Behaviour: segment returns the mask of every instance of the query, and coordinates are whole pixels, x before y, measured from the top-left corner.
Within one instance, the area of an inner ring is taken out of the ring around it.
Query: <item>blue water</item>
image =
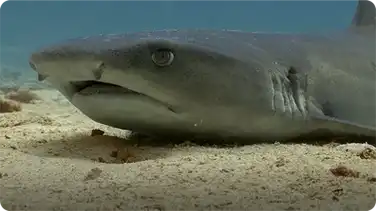
[[[307,32],[314,31],[335,30],[347,27],[351,21],[356,7],[356,1],[240,1],[236,2],[224,1],[220,2],[210,1],[205,2],[195,1],[148,1],[135,2],[127,1],[116,1],[110,2],[98,1],[9,1],[1,6],[0,16],[1,50],[1,67],[3,71],[29,71],[27,59],[30,52],[42,46],[65,39],[80,36],[93,35],[103,33],[119,33],[132,31],[174,28],[194,28],[235,29],[253,31]]]

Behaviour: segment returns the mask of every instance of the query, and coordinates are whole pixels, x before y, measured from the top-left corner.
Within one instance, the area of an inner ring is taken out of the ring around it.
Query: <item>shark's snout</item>
[[[50,78],[58,78],[62,81],[71,81],[94,80],[100,80],[104,69],[104,64],[101,60],[96,58],[96,55],[91,52],[86,52],[82,50],[67,50],[63,47],[50,50],[50,49],[40,51],[32,53],[29,59],[29,65],[32,69],[38,73],[38,80],[41,81]]]
[[[47,75],[42,74],[41,75],[38,71],[37,65],[35,61],[35,59],[36,55],[34,54],[32,54],[29,60],[29,64],[30,68],[38,73],[37,76],[38,81],[44,81],[47,77]]]
[[[34,52],[30,55],[29,60],[29,65],[31,68],[33,70],[37,72],[38,72],[38,63],[43,62],[43,56],[39,53],[41,52]]]
[[[40,74],[38,71],[37,65],[33,58],[34,57],[36,57],[32,55],[29,60],[29,66],[30,66],[32,70],[36,71],[39,74],[37,74],[38,76],[37,77],[38,81],[44,81],[47,77],[48,76],[44,74]]]

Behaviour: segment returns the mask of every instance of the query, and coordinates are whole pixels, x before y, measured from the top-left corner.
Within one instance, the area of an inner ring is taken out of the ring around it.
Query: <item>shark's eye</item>
[[[162,67],[170,65],[173,61],[174,60],[174,56],[173,52],[167,49],[157,49],[151,56],[152,60],[155,64],[156,65]]]

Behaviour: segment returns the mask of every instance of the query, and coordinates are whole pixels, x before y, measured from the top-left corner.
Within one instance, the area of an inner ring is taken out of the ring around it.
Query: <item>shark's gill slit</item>
[[[276,99],[275,87],[276,81],[275,77],[273,73],[270,73],[271,86],[272,98],[271,102],[271,106],[274,112],[276,112],[276,107],[275,103]]]
[[[302,87],[299,80],[296,69],[294,67],[290,67],[289,72],[288,70],[288,75],[287,77],[290,82],[291,86],[293,100],[295,100],[291,103],[294,103],[299,111],[303,116],[306,112],[305,111],[306,106],[305,105],[305,95],[304,97],[305,91],[305,87]]]
[[[280,112],[286,114],[292,118],[296,115],[300,116],[306,114],[305,95],[304,97],[305,91],[304,87],[302,87],[298,78],[292,71],[288,71],[290,72],[285,76],[281,75],[278,73],[270,72],[271,82],[271,91],[272,101],[271,101],[273,112]]]
[[[286,81],[284,80],[285,81],[280,81],[281,89],[283,104],[283,112],[287,112],[287,114],[291,114],[291,105],[289,99],[290,101],[289,97],[289,93],[290,91],[288,86],[286,86]]]
[[[285,113],[286,107],[286,95],[285,97],[286,91],[284,85],[283,85],[280,77],[282,76],[276,74],[278,74],[279,73],[271,72],[272,88],[273,93],[273,97],[274,111],[276,112],[280,112]]]

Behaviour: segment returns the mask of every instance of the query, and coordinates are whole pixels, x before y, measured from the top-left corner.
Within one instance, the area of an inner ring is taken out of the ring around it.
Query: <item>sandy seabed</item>
[[[29,104],[23,104],[23,111],[0,114],[0,203],[6,210],[369,210],[376,205],[376,157],[372,156],[376,152],[374,146],[362,144],[337,145],[283,144],[274,143],[232,147],[202,146],[186,143],[177,145],[173,144],[158,146],[136,145],[127,140],[128,132],[108,127],[94,122],[82,114],[55,91],[49,90],[34,91],[42,100]],[[98,134],[93,136],[93,129],[104,130],[104,135]]]

